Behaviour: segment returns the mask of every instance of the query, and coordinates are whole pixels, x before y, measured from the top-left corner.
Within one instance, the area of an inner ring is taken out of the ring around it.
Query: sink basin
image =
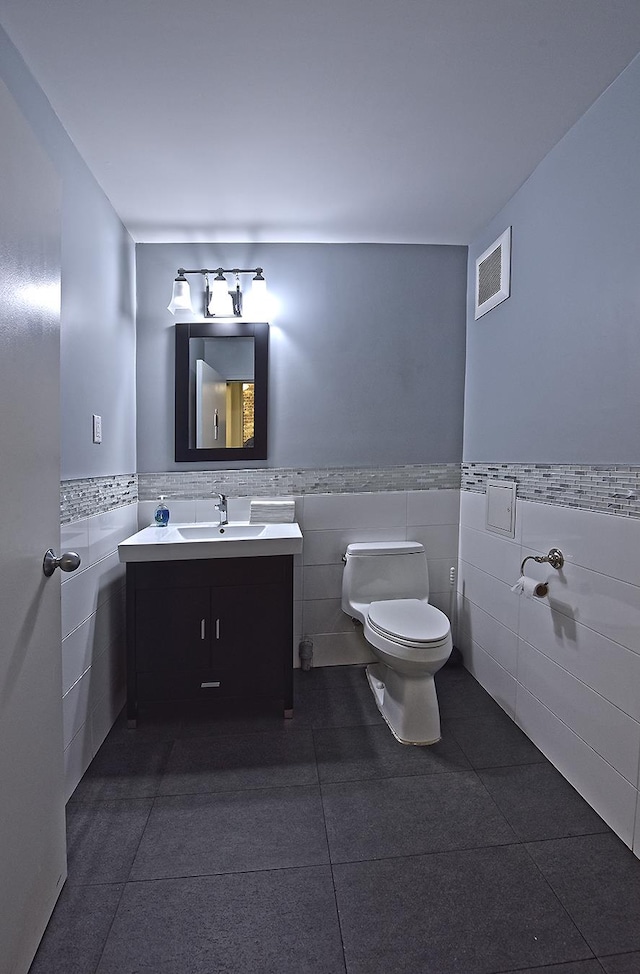
[[[178,526],[176,529],[179,535],[186,540],[227,540],[256,538],[265,533],[266,525],[262,524],[236,524],[231,523],[224,525],[212,525],[206,524],[198,525]]]
[[[302,552],[302,534],[297,523],[267,523],[231,522],[222,526],[217,523],[170,524],[166,527],[149,526],[141,530],[118,545],[119,561],[124,562],[138,562],[207,559],[296,554]]]

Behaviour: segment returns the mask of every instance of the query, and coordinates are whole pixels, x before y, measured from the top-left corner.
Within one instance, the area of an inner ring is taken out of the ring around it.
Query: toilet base
[[[398,674],[383,663],[373,663],[366,667],[366,676],[379,710],[394,736],[400,743],[408,745],[424,746],[436,743],[441,737],[439,709],[433,674],[421,675],[416,678]]]

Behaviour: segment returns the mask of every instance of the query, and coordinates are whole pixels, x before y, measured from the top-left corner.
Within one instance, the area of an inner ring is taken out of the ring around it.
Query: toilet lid
[[[413,643],[429,643],[441,641],[448,636],[450,628],[449,620],[446,615],[434,606],[417,599],[398,599],[370,603],[368,615],[370,624],[383,634],[387,634],[392,638],[407,640]]]
[[[379,542],[356,542],[348,544],[346,550],[346,554],[350,556],[396,555],[404,555],[424,552],[424,547],[420,542],[406,541],[381,541]]]

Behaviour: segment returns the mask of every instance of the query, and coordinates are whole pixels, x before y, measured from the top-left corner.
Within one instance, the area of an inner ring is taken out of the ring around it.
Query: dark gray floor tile
[[[287,733],[296,727],[301,721],[285,719],[282,704],[278,702],[262,702],[246,703],[234,701],[220,701],[212,709],[184,713],[176,737],[183,739],[204,737],[221,738],[229,736],[269,733]]]
[[[259,789],[216,794],[156,798],[131,873],[132,880],[205,875],[236,871],[257,870],[323,864],[329,861],[319,788],[315,786],[293,788]]]
[[[139,972],[170,974],[340,974],[345,972],[330,871],[328,866],[177,880],[128,884],[98,968],[98,974],[133,974]]]
[[[590,958],[592,953],[522,846],[506,846],[396,859],[336,865],[333,869],[348,974],[424,974],[485,974]]]
[[[481,779],[510,824],[522,840],[529,841],[609,831],[608,826],[555,768],[549,762],[503,768],[486,769],[478,772]]]
[[[314,731],[314,736],[320,780],[324,782],[356,780],[394,776],[434,774],[469,769],[470,765],[459,746],[443,725],[443,738],[437,743],[424,748],[402,745],[394,737],[385,723],[358,727],[322,728]]]
[[[640,952],[634,952],[605,957],[600,957],[599,960],[602,968],[606,974],[640,974]]]
[[[120,801],[69,804],[67,808],[67,831],[68,883],[72,885],[123,882],[127,879],[152,807],[152,798]]]
[[[62,892],[30,970],[30,974],[93,974],[100,959],[123,889],[123,885],[106,885],[86,887],[74,887],[67,885]]]
[[[105,740],[107,744],[122,742],[129,743],[146,743],[171,742],[180,736],[182,718],[170,712],[153,710],[150,714],[143,711],[139,714],[136,728],[127,727],[126,707],[118,717]]]
[[[315,667],[308,671],[298,669],[294,670],[294,692],[316,690],[329,690],[338,686],[359,688],[366,685],[366,666],[360,664],[356,665],[340,665],[320,667]]]
[[[640,862],[618,837],[610,833],[530,843],[526,847],[597,956],[640,950]]]
[[[321,786],[332,863],[418,854],[435,851],[510,843],[516,841],[516,836],[489,796],[474,772],[460,772],[454,774],[377,779],[369,781],[328,784]]]
[[[296,695],[294,705],[295,719],[313,728],[366,725],[384,723],[367,682],[357,686],[339,685],[311,690],[300,690]]]
[[[545,757],[517,726],[505,712],[498,708],[493,714],[469,718],[448,718],[447,725],[474,768],[484,768],[536,763],[546,761]]]
[[[440,712],[442,718],[456,717],[460,718],[489,716],[501,712],[501,708],[464,667],[445,667],[436,673],[435,680]]]
[[[121,740],[104,742],[73,794],[71,801],[89,801],[152,797],[156,795],[165,766],[172,746],[171,742],[141,742]]]
[[[295,695],[295,720],[310,727],[355,727],[362,724],[384,724],[366,679],[360,686],[351,686],[339,685],[331,687],[322,687],[317,690],[301,690]]]
[[[163,795],[214,792],[253,788],[314,784],[318,781],[312,732],[308,729],[297,733],[283,734],[253,734],[239,737],[190,739],[177,741],[174,745],[158,792]]]

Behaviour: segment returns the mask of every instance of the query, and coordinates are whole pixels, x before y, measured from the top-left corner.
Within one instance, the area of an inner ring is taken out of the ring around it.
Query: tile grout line
[[[122,883],[122,890],[112,917],[94,972],[96,974],[99,970],[105,950],[119,911],[127,886],[131,881],[131,873],[146,830],[148,825],[151,814],[155,806],[157,794],[146,798],[147,801],[151,797],[151,801],[146,818],[144,826],[142,830],[134,853],[132,857],[126,880]],[[171,743],[171,748],[167,753],[167,757],[164,764],[161,778],[168,762],[171,751],[175,743],[175,738]]]
[[[534,843],[521,842],[525,853],[532,863],[543,881],[578,934],[592,954],[592,958],[597,961],[597,957],[592,946],[574,918],[559,896],[535,859],[527,847],[528,844]],[[557,839],[536,840],[542,842],[547,842],[558,841]],[[569,839],[574,838],[578,839],[583,836],[566,836],[565,839]],[[599,835],[605,833],[593,833]]]
[[[319,773],[315,734],[315,728],[311,727],[312,739],[318,784],[319,788],[321,809],[329,862],[329,866],[333,891],[333,895],[340,939],[344,969],[346,974],[348,969],[347,966],[346,953],[342,925],[338,903],[336,885],[331,853],[323,796],[322,785]]]

